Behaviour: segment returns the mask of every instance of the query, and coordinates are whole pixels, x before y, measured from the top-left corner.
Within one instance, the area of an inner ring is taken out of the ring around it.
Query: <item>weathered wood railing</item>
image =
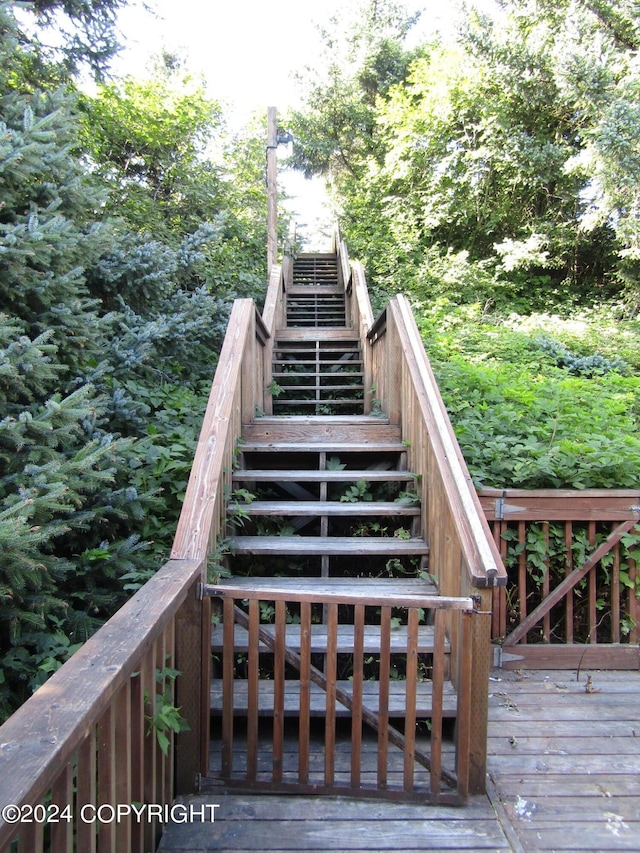
[[[629,490],[509,490],[485,489],[480,494],[480,500],[509,573],[508,587],[494,591],[492,636],[502,642],[505,651],[516,657],[512,665],[559,668],[580,666],[639,669],[640,665],[640,586],[634,553],[640,546],[640,492]]]
[[[472,598],[408,595],[381,596],[358,592],[345,593],[309,591],[292,592],[290,585],[278,589],[277,582],[253,590],[228,580],[206,589],[209,595],[223,599],[222,722],[221,777],[227,785],[259,790],[293,790],[297,793],[403,796],[413,794],[423,802],[464,802],[470,790],[469,738],[476,709],[471,707],[470,672],[466,672],[456,698],[445,692],[445,613],[455,625],[464,660],[470,663],[474,621],[489,619],[474,612]],[[428,680],[419,667],[418,623],[429,612],[434,626],[433,657],[429,656]],[[324,768],[310,767],[310,725],[312,715],[324,716]],[[456,717],[456,767],[442,767],[443,717]],[[322,640],[323,670],[312,665],[312,611],[317,619],[326,607],[326,635]],[[348,758],[342,751],[336,762],[336,716],[342,707],[350,712],[351,742]],[[273,655],[272,693],[259,692],[259,659],[266,651]],[[286,713],[295,713],[298,719],[298,754],[284,753]],[[363,763],[363,725],[377,731],[376,769]],[[392,610],[396,619],[401,611],[408,628],[405,648],[392,647]],[[266,757],[260,747],[259,716],[268,709],[274,729]],[[239,736],[247,743],[234,767],[234,726],[238,715],[247,718]],[[381,650],[368,661],[365,680],[365,624],[369,633],[379,631],[375,646]],[[430,732],[417,741],[416,726],[424,716],[430,719]],[[236,682],[236,662],[247,656],[246,681]],[[389,745],[402,749],[402,761],[390,769]],[[390,681],[391,665],[403,671],[403,680]],[[404,717],[404,734],[391,724],[392,717]],[[274,624],[260,622],[265,602],[264,612],[276,614]],[[346,604],[349,622],[339,626],[339,612],[344,613]],[[347,642],[339,642],[339,627],[347,628]],[[338,658],[341,669],[349,673],[348,680],[340,681]],[[292,613],[300,624],[285,624]],[[239,636],[235,625],[245,630]]]
[[[259,351],[269,338],[251,299],[235,302],[214,380],[170,561],[0,728],[0,850],[36,853],[43,850],[124,853],[153,850],[175,793],[194,790],[197,776],[207,770],[209,744],[209,717],[210,611],[199,599],[210,553],[214,553],[224,511],[224,500],[243,417],[249,418],[264,405],[263,361]],[[166,754],[160,747],[152,720],[159,704],[177,706],[190,729],[175,737],[169,730]],[[178,669],[178,679],[171,678],[171,669]]]

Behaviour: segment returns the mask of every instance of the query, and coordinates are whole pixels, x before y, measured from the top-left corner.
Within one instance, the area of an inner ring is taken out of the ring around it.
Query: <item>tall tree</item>
[[[364,112],[371,132],[353,144],[330,147],[317,159],[307,150],[304,132],[332,113],[319,99],[307,102],[299,162],[309,170],[338,175],[335,185],[341,198],[344,227],[356,251],[365,258],[378,284],[430,290],[445,267],[471,265],[467,279],[494,283],[482,298],[538,298],[538,305],[573,293],[576,300],[615,292],[624,283],[640,290],[638,194],[640,167],[637,46],[639,19],[636,3],[600,0],[514,1],[501,3],[504,13],[494,19],[473,12],[457,41],[437,41],[424,45],[394,85],[380,89],[369,110],[365,97],[352,98],[342,78],[321,89],[328,105],[356,100],[353,115]],[[342,150],[349,152],[348,169],[335,164]],[[482,293],[482,285],[460,294],[461,299]],[[362,79],[353,70],[348,81]]]
[[[384,97],[392,86],[405,78],[415,53],[404,48],[404,39],[420,15],[408,13],[404,6],[391,0],[361,0],[331,19],[329,26],[320,32],[324,47],[324,61],[318,68],[308,68],[300,76],[300,83],[304,90],[304,104],[302,109],[291,113],[288,119],[296,139],[292,164],[308,173],[327,175],[336,182],[357,180],[362,174],[368,158],[377,156],[378,150],[376,135],[376,102],[379,97]]]

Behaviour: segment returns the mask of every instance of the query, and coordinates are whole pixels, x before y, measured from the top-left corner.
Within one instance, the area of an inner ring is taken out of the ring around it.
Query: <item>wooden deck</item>
[[[300,851],[486,851],[501,853],[529,851],[596,851],[640,851],[640,672],[532,671],[521,673],[494,669],[490,683],[489,714],[489,796],[475,797],[463,808],[328,797],[297,797],[226,792],[208,781],[202,795],[187,802],[217,804],[214,823],[170,824],[166,829],[159,850],[163,853],[195,851]],[[348,745],[337,748],[336,767],[348,762]],[[218,761],[213,748],[212,763]]]

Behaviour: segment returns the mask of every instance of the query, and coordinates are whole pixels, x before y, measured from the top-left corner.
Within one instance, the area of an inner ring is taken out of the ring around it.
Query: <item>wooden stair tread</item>
[[[363,401],[362,396],[358,399],[350,397],[344,398],[332,398],[324,399],[310,398],[306,399],[302,398],[284,399],[281,398],[274,402],[274,407],[291,406],[317,406],[348,405],[354,405],[359,404],[361,409]]]
[[[309,385],[301,385],[297,384],[289,386],[283,386],[282,389],[287,392],[310,391],[322,391],[326,392],[345,391],[360,391],[364,390],[363,384],[344,384],[322,385],[315,384]],[[310,376],[314,374],[298,374],[295,378]],[[280,399],[278,402],[282,402]]]
[[[337,630],[337,653],[353,653],[354,643],[353,625],[339,624]],[[322,624],[312,624],[310,633],[311,653],[325,653],[327,648],[327,626]],[[380,653],[380,625],[365,625],[363,650],[365,654]],[[418,630],[418,653],[432,653],[434,645],[434,627],[421,624]],[[391,630],[390,641],[391,652],[406,653],[407,645],[407,627],[403,625]],[[248,630],[237,624],[234,627],[234,652],[244,653],[248,652]],[[286,646],[295,651],[300,650],[300,624],[286,624]],[[220,654],[223,649],[223,625],[213,626],[211,637],[212,651]],[[273,636],[275,635],[275,626],[263,624],[259,626]],[[266,653],[270,651],[265,644],[260,643],[260,651]],[[445,649],[449,651],[448,641]]]
[[[316,374],[320,376],[362,376],[362,370],[321,370],[322,367],[355,367],[362,364],[362,359],[358,358],[341,359],[337,358],[309,358],[305,360],[297,359],[293,361],[282,358],[276,358],[275,362],[291,367],[304,367],[306,370],[274,370],[271,375],[274,378],[294,379],[299,376],[312,376]],[[315,368],[309,371],[305,368]]]
[[[228,509],[230,513],[240,510],[252,516],[341,516],[417,516],[421,513],[418,504],[403,504],[398,502],[368,501],[349,502],[339,501],[264,501],[256,500],[249,503],[230,503]]]
[[[342,555],[408,555],[427,554],[429,550],[427,543],[419,538],[401,539],[397,537],[340,537],[304,536],[232,536],[227,541],[231,552],[237,554],[267,555],[290,554],[303,556]]]
[[[351,342],[359,346],[359,338],[355,336],[353,330],[347,327],[323,327],[321,328],[307,327],[301,328],[281,328],[276,331],[276,347],[278,341],[288,341],[292,340],[301,341],[317,341],[321,342],[324,340]]]
[[[407,447],[401,442],[401,433],[399,427],[390,423],[384,418],[373,418],[366,416],[333,416],[328,419],[322,416],[309,417],[291,416],[286,418],[264,417],[250,424],[243,425],[240,450],[246,450],[254,444],[271,444],[276,449],[294,449],[294,442],[300,447],[337,452],[364,449],[372,451],[387,452],[406,451]]]
[[[287,297],[313,297],[317,295],[322,297],[326,296],[344,298],[344,290],[338,284],[328,282],[328,278],[323,282],[313,285],[295,283],[287,288]]]
[[[401,717],[405,716],[406,700],[406,682],[392,679],[389,683],[389,712],[391,717]],[[258,715],[273,716],[274,706],[274,680],[260,680],[258,686]],[[300,713],[299,680],[284,680],[284,713],[288,716],[296,716]],[[429,717],[432,712],[432,685],[430,681],[419,681],[417,685],[416,710],[418,717]],[[246,715],[248,704],[248,684],[246,680],[236,679],[234,683],[233,701],[235,715]],[[310,688],[310,706],[312,716],[324,716],[326,712],[326,692],[311,681]],[[363,706],[377,714],[379,697],[379,681],[363,681]],[[457,696],[451,682],[445,681],[443,695],[443,716],[450,718],[455,717],[457,712]],[[210,689],[210,709],[213,714],[220,714],[222,710],[222,679],[212,679]],[[337,687],[351,695],[353,688],[352,681],[336,681]],[[336,701],[336,716],[347,717],[351,715],[350,710]]]
[[[332,470],[280,469],[276,470],[264,469],[246,469],[233,472],[233,481],[250,481],[275,482],[279,481],[298,482],[330,482],[334,483],[353,482],[364,480],[368,482],[412,482],[416,476],[406,471],[376,469],[356,470],[346,470],[336,471]]]
[[[336,363],[349,364],[353,363],[351,356],[358,356],[362,354],[357,340],[353,342],[353,348],[346,348],[346,342],[342,342],[341,345],[331,345],[326,342],[308,341],[305,343],[276,341],[274,348],[274,360],[277,362],[283,360],[282,356],[301,355],[308,356],[313,358],[332,355],[339,355],[340,357],[335,359]],[[324,344],[320,350],[315,346],[318,342]]]
[[[334,441],[315,440],[299,441],[256,440],[242,441],[241,452],[275,452],[298,453],[320,453],[324,452],[333,454],[346,453],[360,453],[373,452],[385,454],[395,454],[407,451],[406,446],[398,442],[361,443]]]

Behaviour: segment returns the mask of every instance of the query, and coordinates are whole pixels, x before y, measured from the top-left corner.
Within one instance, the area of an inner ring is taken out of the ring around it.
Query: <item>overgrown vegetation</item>
[[[291,115],[299,168],[328,177],[351,253],[363,260],[377,306],[399,290],[410,297],[470,470],[478,486],[561,487],[637,487],[640,465],[638,433],[638,367],[639,242],[640,168],[637,49],[640,42],[640,18],[634,2],[507,0],[492,17],[470,11],[455,38],[438,37],[407,47],[415,16],[398,3],[364,1],[352,29],[342,19],[325,33],[326,64],[305,73],[305,107]]]
[[[266,207],[262,170],[264,128],[256,127],[227,149],[220,107],[172,56],[162,57],[152,78],[100,84],[91,96],[77,90],[75,73],[84,66],[101,76],[114,49],[114,14],[120,2],[48,2],[22,6],[18,26],[15,4],[2,1],[0,10],[0,402],[0,719],[17,706],[160,566],[168,553],[231,300],[236,294],[260,296],[266,277],[264,259]],[[58,27],[66,16],[69,38],[45,52],[42,26]]]

